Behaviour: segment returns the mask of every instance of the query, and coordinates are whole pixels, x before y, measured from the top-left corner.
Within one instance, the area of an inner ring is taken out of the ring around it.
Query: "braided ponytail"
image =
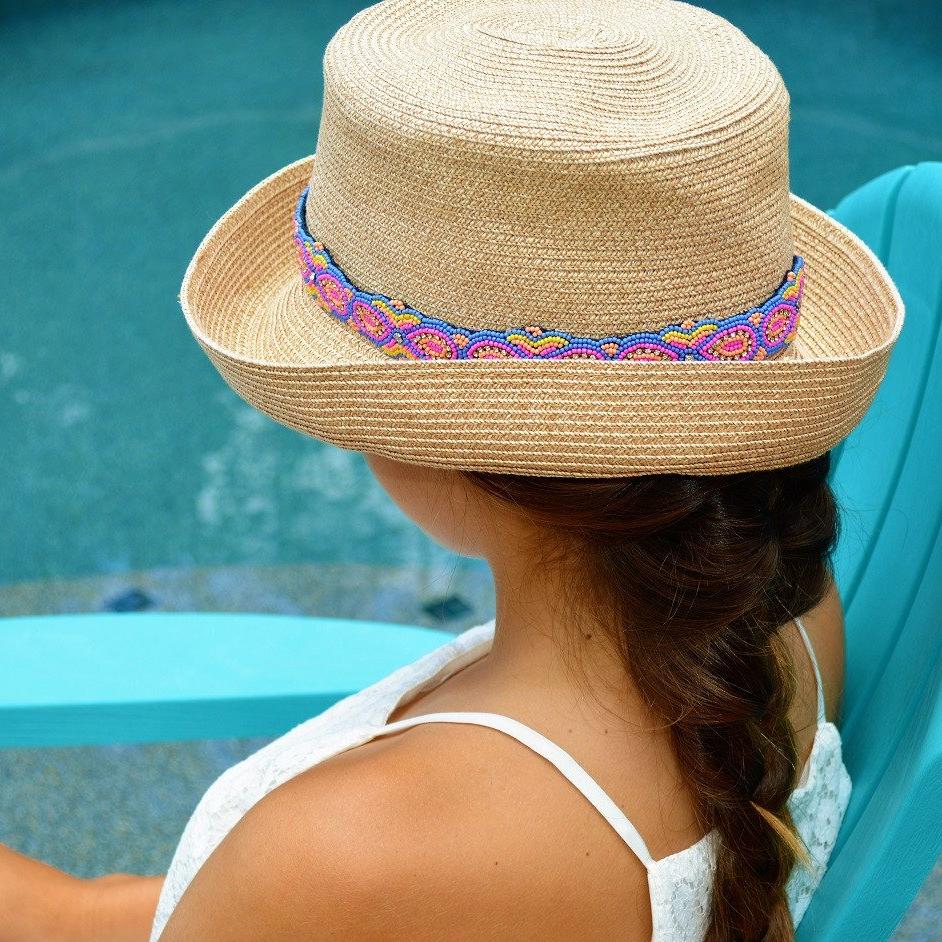
[[[490,495],[513,503],[555,532],[573,538],[604,601],[618,613],[616,640],[627,670],[644,697],[670,725],[675,752],[689,784],[702,828],[719,834],[708,942],[786,942],[795,936],[784,889],[796,860],[808,860],[786,804],[799,774],[797,750],[788,715],[795,687],[779,628],[823,600],[830,582],[829,557],[837,536],[837,512],[827,479],[831,456],[825,455],[786,469],[719,476],[657,475],[626,479],[577,480],[468,473],[468,477]]]

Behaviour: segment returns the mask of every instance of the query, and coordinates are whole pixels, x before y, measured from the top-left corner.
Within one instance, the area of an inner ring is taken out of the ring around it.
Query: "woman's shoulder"
[[[577,906],[579,901],[560,899],[558,889],[573,880],[552,880],[562,857],[593,866],[568,840],[560,853],[556,821],[544,822],[538,801],[512,769],[514,744],[495,734],[482,744],[479,730],[461,726],[421,725],[344,752],[291,779],[258,802],[240,821],[198,872],[169,922],[161,942],[181,942],[210,937],[222,942],[261,937],[271,941],[297,939],[299,925],[318,937],[358,940],[396,936],[419,940],[448,937],[459,924],[472,935],[476,921],[482,935],[488,935],[487,922],[526,919],[521,909],[533,905],[533,917],[547,924],[546,908]],[[622,898],[646,905],[646,875],[640,866],[637,875],[624,848],[618,856],[629,865],[619,884]]]
[[[839,717],[844,686],[845,644],[844,618],[842,604],[836,585],[832,582],[828,592],[820,603],[800,617],[806,630],[822,677],[827,719],[836,722]],[[809,685],[813,691],[815,687],[813,676]]]
[[[268,793],[241,818],[198,872],[178,904],[161,938],[162,942],[183,942],[210,937],[220,942],[257,938],[296,940],[300,924],[319,938],[372,939],[394,934],[417,938],[433,929],[425,909],[434,898],[435,920],[445,916],[448,901],[458,898],[479,876],[468,857],[468,847],[456,845],[456,835],[472,833],[481,823],[465,789],[478,786],[468,748],[451,748],[443,731],[420,727],[401,735],[370,742],[326,760]],[[403,931],[414,922],[414,931]]]

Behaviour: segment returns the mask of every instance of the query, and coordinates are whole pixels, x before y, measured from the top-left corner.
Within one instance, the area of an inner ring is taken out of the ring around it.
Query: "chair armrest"
[[[67,745],[277,735],[453,638],[453,634],[425,628],[341,619],[229,614],[137,613],[69,615],[9,618],[0,622],[0,747]]]

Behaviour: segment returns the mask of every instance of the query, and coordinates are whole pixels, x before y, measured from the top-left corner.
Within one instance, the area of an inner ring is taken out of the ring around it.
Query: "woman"
[[[836,723],[842,687],[842,617],[829,563],[838,521],[827,479],[830,449],[857,425],[875,393],[903,319],[900,299],[885,271],[863,244],[827,216],[788,193],[787,94],[774,65],[728,22],[697,8],[666,2],[385,0],[355,16],[329,43],[324,61],[325,96],[316,157],[287,166],[249,192],[208,234],[189,267],[180,298],[191,330],[224,377],[246,400],[289,427],[365,453],[380,484],[427,533],[455,551],[486,558],[496,580],[497,617],[278,738],[216,780],[193,813],[164,882],[127,876],[61,889],[59,937],[173,942],[300,939],[601,939],[782,942],[792,937],[827,864],[851,790]]]

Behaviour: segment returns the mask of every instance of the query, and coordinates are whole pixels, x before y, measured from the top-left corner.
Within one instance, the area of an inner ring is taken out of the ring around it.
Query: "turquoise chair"
[[[846,515],[835,567],[848,621],[847,684],[843,725],[846,761],[854,782],[853,796],[829,869],[798,931],[799,942],[882,942],[889,937],[942,851],[942,550],[942,499],[937,462],[942,458],[942,238],[942,164],[925,164],[889,172],[848,196],[832,213],[866,240],[891,271],[907,303],[907,321],[882,387],[865,420],[834,454],[833,483]],[[143,614],[63,616],[11,619],[0,625],[0,747],[278,734],[449,639],[447,633],[405,626],[272,616]]]
[[[942,163],[927,163],[886,173],[847,196],[831,213],[869,244],[894,277],[907,307],[906,321],[884,381],[866,418],[836,452],[832,483],[843,510],[843,533],[834,563],[847,622],[847,678],[842,723],[845,759],[854,784],[851,801],[829,868],[799,928],[798,942],[880,942],[889,938],[942,850],[942,474]]]

